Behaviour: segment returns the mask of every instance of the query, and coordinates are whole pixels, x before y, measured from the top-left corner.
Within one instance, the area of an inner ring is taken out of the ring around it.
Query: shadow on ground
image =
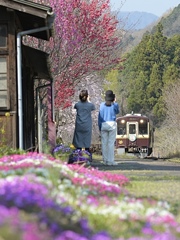
[[[179,174],[180,177],[180,163],[175,163],[169,162],[165,160],[156,160],[146,159],[142,159],[124,160],[126,159],[118,160],[116,158],[116,162],[119,164],[115,166],[111,166],[103,165],[102,160],[99,160],[93,159],[93,161],[91,164],[92,167],[97,168],[100,170],[105,171],[117,171],[121,170],[136,171],[134,170],[142,171],[146,170],[155,171],[163,171],[168,173],[169,171],[174,172],[175,176]]]

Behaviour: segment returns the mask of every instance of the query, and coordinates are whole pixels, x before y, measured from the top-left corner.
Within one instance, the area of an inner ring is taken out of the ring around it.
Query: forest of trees
[[[179,65],[180,67],[180,35],[175,35],[169,39],[163,35],[163,26],[159,23],[156,27],[156,31],[152,34],[147,33],[143,37],[141,41],[131,52],[127,53],[125,57],[126,61],[123,63],[123,67],[118,76],[120,84],[119,83],[120,92],[126,100],[126,106],[122,106],[124,111],[129,111],[140,112],[149,115],[156,124],[163,121],[166,115],[165,103],[163,99],[163,93],[165,89],[171,88],[171,85],[178,81],[180,72]]]
[[[107,76],[108,80],[112,82],[119,82],[118,86],[119,90],[119,97],[122,113],[123,114],[131,112],[141,113],[147,115],[153,122],[156,132],[155,131],[156,139],[156,152],[158,156],[180,156],[179,140],[180,126],[180,78],[180,35],[176,34],[169,38],[165,37],[163,34],[163,27],[161,23],[158,23],[154,32],[152,33],[146,33],[139,44],[131,51],[125,54],[126,61],[121,64],[121,69],[116,75],[116,79],[112,80]]]
[[[122,59],[127,59],[120,64],[118,74],[116,70],[107,74],[106,78],[111,82],[111,86],[115,89],[114,84],[118,82],[118,89],[119,93],[118,100],[121,106],[122,114],[133,112],[145,114],[152,120],[155,128],[155,152],[156,156],[167,157],[180,156],[180,137],[179,139],[180,128],[180,47],[179,20],[180,6],[179,4],[169,15],[163,17],[152,30],[145,32],[140,42],[131,50],[125,53]]]

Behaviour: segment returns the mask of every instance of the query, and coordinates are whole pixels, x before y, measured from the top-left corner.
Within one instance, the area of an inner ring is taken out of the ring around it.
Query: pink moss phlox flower
[[[60,161],[56,159],[51,156],[45,154],[41,154],[34,152],[30,152],[25,154],[20,155],[16,154],[7,156],[2,156],[4,157],[0,158],[0,170],[8,172],[6,171],[8,171],[20,169],[33,168],[39,168],[51,166],[55,163],[62,164],[61,161]]]
[[[38,225],[34,222],[31,222],[29,223],[24,226],[24,230],[22,235],[22,239],[25,240],[50,240],[52,239],[52,235],[51,235],[50,231],[42,229],[42,228],[40,229]]]
[[[163,216],[155,214],[148,217],[148,220],[152,222],[152,223],[156,225],[156,224],[160,224],[167,223],[168,225],[175,226],[177,225],[177,223],[175,219],[174,215],[173,215],[169,212],[167,212],[165,216],[164,214]]]
[[[16,227],[18,222],[18,218],[19,212],[18,208],[14,207],[10,208],[11,209],[4,207],[6,206],[0,205],[0,226],[1,226],[7,222],[7,221],[11,221],[11,224],[13,224],[13,227]]]
[[[98,197],[93,195],[89,195],[85,198],[88,200],[86,200],[88,205],[91,205],[98,206],[103,204],[109,206],[107,205],[112,205],[113,203],[114,207],[117,203],[117,199],[110,198],[107,196],[106,195],[102,196],[101,197],[100,199],[98,195]]]
[[[126,238],[118,238],[118,240],[153,240],[151,237],[150,239],[146,237],[145,238],[143,237],[137,236],[139,237],[134,236],[136,237],[131,237],[127,239],[128,238],[124,239]],[[160,239],[159,238],[159,240],[160,240]]]
[[[50,155],[43,154],[35,152],[27,152],[29,153],[21,154],[14,154],[12,155],[4,156],[1,158],[0,159],[0,163],[14,162],[18,162],[26,159],[31,159],[35,161],[37,160],[40,161],[44,161],[42,160],[47,159],[53,161],[56,159],[54,158]]]
[[[7,171],[19,169],[24,169],[33,167],[37,168],[39,167],[43,167],[43,164],[41,163],[36,164],[32,162],[31,163],[29,162],[22,162],[21,164],[19,161],[17,165],[17,163],[15,164],[4,165],[0,165],[0,170],[3,171]]]
[[[114,194],[116,195],[124,192],[122,188],[117,185],[112,184],[105,181],[100,180],[102,179],[97,180],[96,177],[94,180],[93,177],[91,178],[73,177],[71,180],[73,184],[79,186],[84,186],[82,187],[87,188],[89,192],[94,192],[96,194],[102,194],[100,195],[106,194],[110,194],[108,193]]]
[[[80,235],[80,234],[77,233],[69,230],[68,232],[68,230],[64,232],[54,239],[57,240],[87,240],[89,239],[85,237]]]
[[[150,222],[146,222],[144,228],[143,226],[142,232],[147,235],[153,235],[155,232],[153,228],[152,229],[152,224]]]
[[[152,224],[148,222],[147,222],[143,228],[142,231],[143,234],[147,236],[147,239],[158,240],[177,240],[177,239],[170,231],[166,230],[162,233],[163,232],[156,232],[153,228],[153,224]],[[157,227],[156,223],[155,226]],[[161,223],[160,225],[162,226]]]
[[[74,171],[78,171],[76,172],[81,173],[86,177],[87,176],[93,176],[94,178],[101,179],[105,180],[112,183],[115,183],[121,186],[126,185],[128,182],[129,184],[129,179],[123,175],[111,173],[100,171],[94,168],[78,167],[80,166],[74,165],[67,166]]]
[[[154,234],[151,238],[148,239],[152,240],[178,240],[172,233],[168,232],[164,232],[162,233],[158,233]],[[149,238],[144,238],[145,240]]]
[[[12,178],[0,179],[0,205],[3,205],[7,207],[12,207],[14,206],[20,209],[25,211],[27,213],[33,213],[37,215],[39,220],[47,225],[50,229],[53,234],[58,234],[62,232],[63,228],[60,223],[68,222],[66,224],[70,223],[71,216],[75,215],[75,210],[70,206],[58,204],[56,202],[50,195],[50,189],[39,181],[35,175],[16,177]],[[77,220],[74,224],[83,232],[81,233],[87,232],[91,232],[91,228],[88,228],[87,221],[86,219],[77,218]],[[75,226],[69,226],[69,229],[71,229]],[[56,218],[58,214],[59,218]],[[50,212],[50,217],[48,216]]]
[[[42,229],[39,224],[39,223],[35,217],[31,217],[31,215],[26,215],[26,218],[24,218],[24,213],[22,214],[17,207],[7,208],[4,206],[0,205],[0,232],[1,234],[1,230],[5,235],[6,230],[7,231],[9,236],[9,231],[13,235],[17,237],[17,233],[21,238],[23,240],[51,240],[52,236],[47,228],[43,227]]]
[[[113,240],[112,237],[111,237],[105,232],[100,232],[88,237],[84,236],[81,235],[72,231],[68,231],[68,230],[64,232],[53,240]]]
[[[99,204],[99,199],[96,199],[98,198],[92,195],[88,195],[87,198],[87,204],[89,205],[94,204],[92,205],[98,206]]]

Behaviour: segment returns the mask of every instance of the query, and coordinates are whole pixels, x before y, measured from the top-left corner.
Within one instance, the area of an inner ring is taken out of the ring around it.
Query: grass
[[[169,172],[156,171],[148,170],[126,170],[118,169],[120,170],[111,171],[111,172],[123,174],[124,175],[130,179],[130,184],[126,186],[126,188],[129,192],[132,195],[138,198],[151,198],[162,201],[166,201],[170,204],[171,208],[171,212],[175,215],[178,222],[180,223],[180,200],[179,202],[180,196],[180,173],[176,171],[176,172],[171,171]],[[122,159],[132,159],[136,157],[130,156],[129,157],[126,155],[121,157],[117,155],[114,157],[117,159],[121,158]],[[168,162],[180,163],[180,159],[176,158],[171,158],[173,159],[167,159]],[[93,158],[97,160],[101,160],[103,156],[99,155],[93,154]]]
[[[168,159],[168,162],[171,162],[180,163],[180,159],[178,158],[171,158],[173,159]]]
[[[120,159],[118,158],[125,159],[137,159],[137,156],[129,154],[125,154],[119,155],[115,154],[115,159]],[[93,153],[93,158],[97,160],[101,160],[102,159],[102,155]]]
[[[139,171],[121,171],[121,175],[122,174],[126,176],[130,179],[130,184],[126,187],[130,194],[138,198],[151,198],[162,201],[167,201],[171,206],[171,211],[177,218],[178,222],[180,222],[180,200],[179,202],[180,196],[180,174],[178,175],[171,175],[171,173],[166,174],[158,173],[157,171],[155,176],[153,171],[149,171],[141,170]]]
[[[135,180],[132,180],[130,177],[131,183],[128,187],[128,190],[134,195],[138,197],[145,197],[143,196],[152,197],[161,200],[167,201],[173,203],[175,203],[179,201],[180,197],[180,180],[176,179],[167,179],[169,180],[164,179],[152,180],[147,180],[141,179],[141,182],[139,179]],[[178,190],[179,188],[179,192]]]

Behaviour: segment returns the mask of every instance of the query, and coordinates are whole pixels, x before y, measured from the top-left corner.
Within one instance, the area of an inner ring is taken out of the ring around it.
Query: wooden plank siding
[[[7,60],[7,107],[3,108],[0,109],[0,146],[6,145],[10,147],[16,148],[17,140],[17,136],[16,131],[17,127],[16,123],[17,113],[17,103],[16,98],[17,100],[16,81],[16,59],[15,38],[15,34],[14,13],[11,11],[7,11],[7,9],[3,7],[0,6],[0,24],[5,24],[7,27],[7,46],[0,48],[0,58],[5,57]]]
[[[2,99],[2,108],[0,104],[0,147],[4,145],[15,148],[19,148],[18,109],[18,98],[17,59],[17,34],[20,32],[34,29],[34,25],[36,28],[43,27],[47,27],[47,19],[52,17],[49,13],[52,11],[51,7],[38,4],[24,0],[0,0],[0,26],[7,26],[7,46],[0,46],[1,70],[2,72],[7,65],[7,74],[3,72],[1,73],[1,81],[6,88],[6,81],[7,83],[7,98]],[[51,82],[53,81],[49,71],[50,68],[48,60],[46,63],[46,54],[30,48],[27,53],[22,51],[22,84],[23,128],[23,141],[25,150],[33,150],[37,149],[37,129],[35,107],[35,101],[36,101],[34,85],[35,75],[39,77],[39,79],[44,78]],[[29,35],[48,41],[54,31],[51,28],[42,32],[33,33]],[[0,88],[1,93],[0,100],[6,90]],[[35,58],[36,53],[41,58]],[[1,30],[0,33],[0,38],[5,36],[1,36]],[[43,62],[40,66],[39,62]],[[22,49],[23,51],[23,42],[22,44]],[[34,59],[32,57],[34,53]]]

